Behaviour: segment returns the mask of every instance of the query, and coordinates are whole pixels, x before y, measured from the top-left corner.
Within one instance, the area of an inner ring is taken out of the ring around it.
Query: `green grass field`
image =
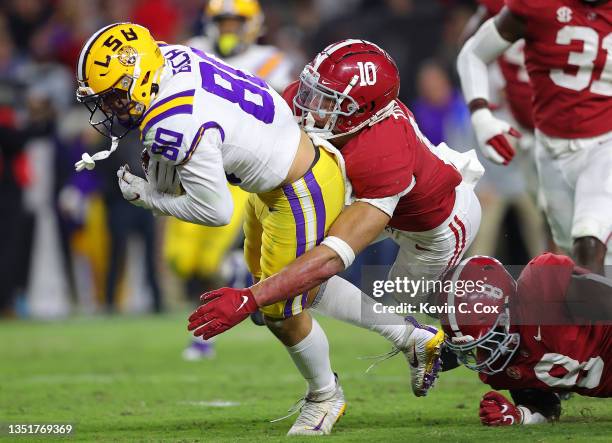
[[[211,361],[183,362],[179,355],[188,339],[183,314],[160,317],[81,318],[57,322],[0,322],[0,423],[72,423],[76,433],[62,440],[104,441],[281,441],[292,422],[291,418],[271,425],[268,420],[281,416],[303,393],[305,386],[281,345],[274,340],[265,328],[256,327],[248,321],[219,338],[217,358]],[[487,429],[480,425],[477,416],[478,402],[487,387],[479,382],[475,374],[463,369],[444,374],[427,398],[417,399],[409,392],[407,366],[400,356],[382,364],[369,374],[364,373],[369,363],[357,357],[379,354],[389,349],[387,344],[375,334],[322,318],[321,323],[329,335],[334,369],[339,373],[348,401],[347,414],[337,425],[331,440],[348,441],[429,441],[612,441],[612,402],[606,399],[573,398],[564,404],[564,414],[559,424],[507,429]],[[8,437],[4,434],[3,441],[35,441],[30,437]],[[53,440],[45,436],[38,441]]]

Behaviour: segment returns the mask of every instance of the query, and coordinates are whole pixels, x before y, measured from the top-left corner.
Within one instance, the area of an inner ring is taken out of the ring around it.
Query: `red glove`
[[[502,395],[494,391],[490,391],[484,395],[480,403],[479,415],[482,424],[488,426],[505,426],[521,424],[522,422],[522,411]]]
[[[257,312],[258,306],[253,294],[249,288],[240,289],[232,288],[221,288],[204,294],[199,298],[204,303],[192,313],[188,320],[189,321],[188,330],[193,332],[193,336],[202,336],[205,340],[222,333],[243,321],[252,313]]]

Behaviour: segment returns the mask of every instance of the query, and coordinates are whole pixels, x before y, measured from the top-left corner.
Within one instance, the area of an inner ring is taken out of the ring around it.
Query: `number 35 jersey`
[[[513,13],[523,18],[526,24],[525,37],[525,62],[534,93],[534,122],[536,127],[548,136],[570,139],[594,137],[612,131],[612,1],[595,7],[580,0],[507,0],[506,4]]]
[[[481,380],[497,389],[515,389],[534,388],[552,391],[573,391],[585,396],[612,397],[612,324],[593,325],[579,319],[573,319],[567,308],[566,296],[571,277],[575,270],[574,262],[568,257],[546,253],[531,260],[519,277],[517,299],[511,302],[511,318],[520,318],[519,325],[513,325],[511,331],[520,333],[520,347],[504,371],[492,375],[480,374]]]
[[[266,192],[278,187],[286,177],[295,156],[300,138],[300,130],[293,118],[291,110],[280,96],[262,80],[246,72],[233,68],[211,55],[187,46],[159,44],[167,63],[160,86],[160,91],[141,120],[140,127],[142,140],[150,155],[160,160],[164,160],[180,167],[188,162],[196,150],[208,149],[206,169],[218,171],[222,169],[228,181],[249,192],[257,193]],[[224,179],[222,183],[210,183],[211,187],[226,186]]]

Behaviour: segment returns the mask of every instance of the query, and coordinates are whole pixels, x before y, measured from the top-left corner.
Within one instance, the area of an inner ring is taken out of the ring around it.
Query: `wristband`
[[[355,258],[355,254],[353,250],[350,245],[340,238],[333,236],[328,236],[323,240],[321,244],[325,245],[335,251],[344,263],[345,269],[351,265]]]

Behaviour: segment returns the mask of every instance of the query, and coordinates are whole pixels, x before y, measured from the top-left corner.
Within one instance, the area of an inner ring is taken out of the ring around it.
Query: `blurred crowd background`
[[[116,153],[93,170],[76,174],[73,166],[83,153],[106,149],[109,143],[90,127],[86,110],[75,101],[75,68],[79,52],[88,37],[105,24],[126,20],[147,26],[156,39],[179,44],[207,32],[212,20],[205,15],[206,0],[3,0],[0,6],[0,221],[3,238],[0,244],[0,311],[2,317],[31,316],[54,318],[76,313],[159,312],[184,306],[205,289],[226,284],[243,285],[249,282],[240,259],[240,230],[226,231],[220,243],[212,227],[197,243],[164,217],[157,217],[124,201],[117,185],[115,171],[125,163],[140,172],[140,147],[136,136],[124,139]],[[258,43],[279,47],[290,66],[290,76],[296,79],[304,64],[329,43],[346,38],[364,38],[383,46],[396,61],[402,75],[400,97],[413,111],[423,132],[436,144],[444,141],[457,150],[477,148],[454,66],[464,28],[477,7],[475,0],[260,0],[265,20]],[[533,174],[528,152],[521,152],[524,162],[516,162],[509,168],[495,167],[484,159],[487,172],[478,189],[484,209],[483,227],[472,252],[496,255],[508,263],[523,263],[545,247],[545,237],[533,184]],[[392,243],[384,242],[370,247],[346,274],[358,284],[361,265],[391,263],[396,252]]]

